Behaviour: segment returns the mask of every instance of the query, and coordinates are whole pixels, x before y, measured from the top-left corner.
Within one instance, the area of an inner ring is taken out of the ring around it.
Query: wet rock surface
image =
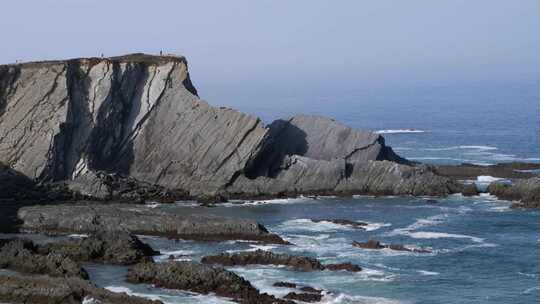
[[[534,178],[514,180],[511,185],[505,184],[507,183],[494,182],[489,185],[487,191],[491,194],[496,196],[501,199],[516,201],[512,207],[536,208],[540,208],[540,177],[532,177]]]
[[[142,242],[135,236],[123,231],[108,231],[104,232],[98,232],[82,238],[65,241],[50,243],[39,247],[39,251],[45,253],[52,253],[70,257],[73,260],[81,262],[92,262],[122,265],[128,265],[151,260],[153,255],[157,255],[160,253],[155,251],[148,245]]]
[[[295,256],[287,254],[280,254],[262,250],[258,250],[254,251],[235,253],[233,254],[227,253],[211,256],[206,256],[201,259],[201,262],[205,264],[217,264],[225,266],[265,265],[286,266],[298,271],[308,271],[337,270],[361,271],[360,267],[349,263],[324,265],[314,258],[302,256]]]
[[[358,242],[356,241],[352,243],[353,246],[364,249],[371,249],[375,250],[384,249],[389,249],[397,251],[404,251],[418,253],[431,253],[431,251],[427,249],[419,248],[410,248],[403,245],[397,244],[383,244],[376,240],[371,239],[366,242]]]
[[[4,274],[0,274],[0,301],[8,303],[58,304],[79,304],[83,303],[104,304],[162,304],[162,301],[154,301],[128,295],[121,293],[115,293],[99,288],[87,281],[76,277],[64,278],[40,275]]]
[[[30,241],[20,240],[7,240],[0,243],[0,268],[7,269],[30,274],[44,274],[56,277],[76,277],[84,279],[88,279],[88,275],[85,270],[80,267],[80,265],[67,256],[55,253],[44,254],[38,253],[38,247]]]
[[[278,299],[273,296],[266,294],[262,294],[246,280],[232,272],[226,270],[222,268],[213,267],[195,262],[168,262],[166,263],[144,263],[138,264],[130,268],[127,275],[127,280],[132,283],[146,283],[153,284],[158,287],[191,291],[203,294],[214,293],[219,296],[231,298],[240,303],[294,303]]]
[[[475,196],[479,194],[479,192],[475,184],[473,183],[469,184],[464,185],[462,192],[462,195],[465,196]]]
[[[322,295],[321,294],[313,293],[305,293],[289,292],[284,298],[286,299],[295,300],[299,301],[312,303],[321,301],[322,297]]]
[[[25,231],[53,234],[89,233],[109,231],[125,231],[135,234],[160,236],[185,239],[218,241],[225,240],[249,240],[267,243],[286,244],[288,243],[276,235],[268,232],[265,227],[254,221],[245,219],[195,214],[174,214],[164,212],[141,205],[119,204],[90,204],[80,205],[34,206],[21,208],[18,212],[19,219],[23,221],[21,229]]]
[[[317,223],[322,222],[328,222],[339,225],[350,226],[357,229],[365,229],[365,228],[368,224],[366,223],[348,220],[346,219],[312,219],[312,221]]]

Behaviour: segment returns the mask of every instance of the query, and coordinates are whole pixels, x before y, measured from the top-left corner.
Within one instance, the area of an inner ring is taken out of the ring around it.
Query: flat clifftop
[[[153,65],[158,65],[171,62],[183,63],[187,63],[185,57],[181,55],[168,54],[164,55],[156,55],[141,53],[133,53],[119,56],[107,57],[85,57],[60,60],[33,61],[27,62],[4,64],[0,64],[0,68],[5,67],[37,68],[69,63],[89,63],[96,64],[101,62],[122,63],[133,63]]]

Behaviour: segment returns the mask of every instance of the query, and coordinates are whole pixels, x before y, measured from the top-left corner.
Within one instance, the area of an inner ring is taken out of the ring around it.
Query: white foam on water
[[[387,129],[385,130],[379,130],[374,132],[374,133],[379,134],[399,134],[418,133],[423,133],[428,132],[424,130],[412,129]]]
[[[290,198],[276,199],[245,201],[247,200],[231,200],[230,202],[224,203],[219,204],[220,207],[224,207],[247,206],[257,206],[271,204],[288,204],[306,202],[313,201],[317,200],[312,197],[301,196],[296,198]],[[326,198],[321,196],[320,196],[317,198]]]
[[[405,235],[407,235],[413,238],[418,239],[432,239],[449,238],[464,239],[468,239],[474,242],[479,243],[483,243],[484,239],[467,235],[458,234],[454,234],[439,232],[433,232],[423,231],[421,232],[410,232]]]
[[[270,250],[278,248],[278,246],[270,245],[248,245],[252,248],[242,249],[236,249],[226,250],[227,253],[231,253],[246,252],[253,252],[259,250],[268,251],[272,251]]]
[[[532,287],[527,289],[522,292],[522,294],[530,294],[536,291],[540,291],[540,286],[534,286],[536,287]]]
[[[405,303],[400,301],[392,299],[380,297],[355,296],[354,296],[341,293],[337,295],[327,294],[325,295],[320,303],[329,304],[388,304],[396,304]]]
[[[69,235],[68,236],[68,237],[73,238],[87,238],[90,236],[87,234],[71,234]]]
[[[437,148],[425,148],[422,150],[429,151],[442,151],[461,150],[481,150],[485,151],[498,150],[498,148],[497,147],[478,145],[462,145],[458,146],[443,147]]]
[[[430,276],[435,276],[440,274],[441,273],[431,271],[421,270],[417,270],[417,272],[423,275]]]
[[[130,288],[122,286],[106,286],[104,288],[112,292],[117,293],[124,293],[131,296],[136,296],[152,300],[159,300],[163,299],[158,295],[148,294],[133,292]]]
[[[535,278],[538,277],[538,274],[532,274],[528,273],[518,272],[518,274],[523,276],[531,278]]]
[[[194,253],[194,251],[188,250],[174,250],[172,251],[161,251],[161,255],[157,256],[154,257],[154,261],[158,262],[163,261],[169,260],[170,255],[175,256],[174,261],[192,261],[191,257]]]
[[[84,297],[84,298],[82,302],[82,304],[98,304],[102,303],[102,302],[93,298],[89,296],[88,296]]]
[[[368,225],[363,228],[367,231],[372,231],[380,229],[380,228],[392,226],[392,224],[390,223],[382,223],[370,222],[366,222]]]
[[[157,300],[161,301],[166,304],[187,303],[200,303],[223,304],[230,304],[235,303],[224,298],[218,297],[212,294],[206,295],[199,294],[186,291],[172,291],[173,293],[177,293],[177,295],[161,294],[150,294],[134,292],[130,288],[122,286],[108,286],[104,288],[112,292],[119,293],[124,293],[131,296],[135,296],[152,300]]]
[[[491,183],[497,181],[503,180],[503,178],[499,178],[491,176],[484,175],[486,176],[478,176],[476,181],[480,183]]]

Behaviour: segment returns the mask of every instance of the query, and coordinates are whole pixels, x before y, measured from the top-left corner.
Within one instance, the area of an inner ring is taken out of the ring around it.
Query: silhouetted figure
[[[104,58],[104,54],[102,52],[101,54],[101,58]]]
[[[164,55],[163,54],[163,51],[161,49],[160,51],[160,56]]]

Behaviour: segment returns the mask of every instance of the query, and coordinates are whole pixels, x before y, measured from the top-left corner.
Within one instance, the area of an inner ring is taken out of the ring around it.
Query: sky
[[[221,94],[231,96],[243,91],[269,92],[293,88],[310,90],[323,87],[341,89],[358,87],[411,85],[425,83],[492,81],[515,81],[540,78],[540,1],[536,0],[450,0],[444,1],[422,0],[393,1],[327,0],[257,0],[197,1],[77,0],[17,0],[0,3],[2,36],[0,63],[22,61],[95,56],[112,56],[136,52],[181,54],[188,58],[192,78],[199,91],[214,96]]]

